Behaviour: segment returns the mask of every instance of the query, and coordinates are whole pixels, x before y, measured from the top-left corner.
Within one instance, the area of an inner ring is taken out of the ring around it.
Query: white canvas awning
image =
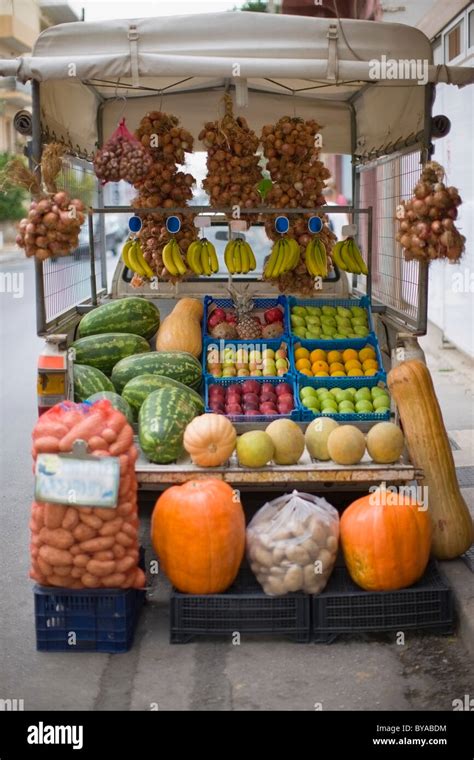
[[[204,121],[215,119],[222,110],[221,98],[224,88],[235,88],[236,110],[241,109],[255,130],[287,113],[314,118],[326,128],[322,131],[324,152],[352,153],[351,120],[355,118],[358,152],[366,155],[414,137],[424,129],[426,82],[449,82],[461,86],[474,82],[473,68],[433,67],[430,42],[418,29],[396,24],[237,12],[147,19],[68,23],[47,29],[39,37],[31,56],[0,62],[0,76],[15,75],[23,81],[34,79],[40,82],[42,128],[46,134],[66,141],[79,153],[92,154],[99,138],[97,113],[106,139],[123,114],[132,130],[146,111],[161,108],[179,116],[184,126],[197,136]]]

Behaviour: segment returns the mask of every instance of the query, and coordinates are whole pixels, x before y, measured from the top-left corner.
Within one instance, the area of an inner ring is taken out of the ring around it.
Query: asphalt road
[[[35,335],[33,264],[22,260],[2,265],[2,270],[24,274],[24,296],[16,299],[9,293],[0,293],[1,376],[0,381],[1,460],[0,599],[0,699],[24,699],[25,710],[114,710],[276,710],[377,710],[452,709],[452,700],[473,692],[473,669],[458,638],[407,634],[404,645],[397,644],[395,635],[339,641],[331,645],[296,644],[282,640],[242,638],[239,646],[229,641],[206,641],[171,647],[168,642],[168,587],[159,577],[155,579],[149,600],[141,617],[133,649],[127,654],[114,656],[91,653],[44,654],[35,651],[32,583],[28,578],[29,513],[32,496],[32,480],[29,436],[36,417],[36,359],[42,344]],[[145,510],[141,513],[143,541],[151,558],[148,536],[149,513]]]

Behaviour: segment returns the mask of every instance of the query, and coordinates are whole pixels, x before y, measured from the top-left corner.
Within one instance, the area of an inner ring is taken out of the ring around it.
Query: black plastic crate
[[[441,573],[435,561],[430,561],[424,575],[420,581],[409,588],[391,592],[367,592],[356,585],[351,579],[345,567],[335,567],[324,593],[312,597],[312,630],[314,641],[318,643],[332,643],[340,634],[368,633],[391,631],[405,631],[410,629],[427,630],[444,634],[452,633],[454,629],[454,599],[452,590],[447,581]]]
[[[36,647],[38,651],[78,652],[91,651],[107,653],[122,653],[128,651],[132,645],[136,626],[145,598],[146,591],[134,589],[90,589],[76,590],[35,585],[34,590],[35,621],[36,627]],[[144,550],[140,550],[139,566],[144,569]]]
[[[310,638],[310,596],[300,593],[296,593],[278,597],[273,597],[266,595],[249,569],[242,567],[235,582],[225,593],[210,595],[196,595],[184,594],[173,589],[170,598],[170,644],[186,643],[199,636],[231,636],[235,633],[254,635],[280,635],[301,643],[307,643]]]

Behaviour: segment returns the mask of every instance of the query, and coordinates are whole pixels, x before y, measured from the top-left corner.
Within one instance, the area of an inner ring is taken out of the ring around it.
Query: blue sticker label
[[[320,233],[323,227],[323,222],[319,217],[315,216],[314,216],[309,219],[308,224],[308,228],[310,233],[315,234]]]
[[[180,231],[181,227],[181,223],[180,219],[176,216],[169,216],[166,221],[166,227],[167,231],[171,234],[175,234]]]
[[[278,216],[275,220],[275,229],[278,233],[283,234],[287,233],[289,229],[289,219],[285,216]]]
[[[142,220],[137,216],[131,216],[128,222],[129,230],[133,233],[137,233],[141,230],[142,226]]]

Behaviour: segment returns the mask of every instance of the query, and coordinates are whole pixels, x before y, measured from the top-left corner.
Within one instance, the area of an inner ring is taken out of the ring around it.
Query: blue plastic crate
[[[279,306],[282,308],[282,312],[284,327],[284,334],[281,338],[289,342],[290,336],[290,325],[288,317],[287,299],[286,296],[279,296],[275,298],[257,298],[253,300],[255,310],[265,310]],[[215,298],[211,296],[205,296],[204,302],[203,335],[204,338],[212,338],[207,329],[207,324],[211,305],[225,309],[232,309],[234,305],[231,298]]]
[[[323,381],[328,378],[311,378],[299,375],[297,382],[298,390],[298,401],[300,412],[300,417],[303,422],[310,422],[319,417],[328,417],[342,423],[357,422],[375,422],[390,421],[391,417],[390,412],[380,414],[376,413],[367,413],[342,415],[338,413],[323,415],[319,413],[314,414],[300,402],[300,392],[303,387],[329,387],[322,382],[315,384],[312,380],[319,380]],[[386,384],[376,380],[375,377],[361,377],[359,378],[349,378],[358,381],[348,386],[357,388],[381,386]],[[330,387],[340,387],[337,384]],[[337,380],[342,378],[333,378]]]
[[[225,347],[235,346],[236,351],[238,348],[256,349],[262,350],[267,349],[278,350],[283,342],[286,344],[288,352],[289,370],[285,375],[279,376],[272,376],[282,381],[286,381],[294,377],[294,368],[293,353],[290,342],[287,338],[280,337],[274,340],[243,340],[239,339],[229,340],[220,340],[210,337],[203,340],[203,352],[202,356],[203,372],[204,376],[211,382],[215,379],[206,369],[207,363],[207,351],[210,346],[217,346],[219,351],[223,351]],[[248,376],[241,379],[263,379],[260,377]]]
[[[304,378],[308,383],[314,387],[324,386],[329,388],[334,387],[341,387],[342,389],[350,387],[364,387],[369,379],[378,382],[382,382],[386,384],[386,373],[383,369],[375,375],[369,376],[323,377],[309,377],[299,372],[296,368],[294,360],[294,352],[297,347],[302,347],[306,348],[311,352],[316,349],[322,349],[326,351],[336,350],[342,352],[347,348],[351,348],[359,351],[366,346],[369,345],[373,347],[375,351],[379,367],[383,368],[383,363],[381,354],[379,344],[375,335],[369,335],[368,337],[350,341],[344,342],[340,340],[313,340],[309,341],[292,339],[292,346],[293,364],[295,375],[298,380]]]
[[[122,653],[128,651],[132,645],[136,626],[140,612],[145,600],[146,590],[130,589],[90,589],[76,590],[64,588],[41,586],[37,584],[34,588],[34,597],[36,632],[36,647],[38,651],[84,652],[91,651],[110,653]],[[140,568],[145,569],[144,551],[141,547],[139,562]],[[75,645],[70,643],[71,633],[75,633]]]
[[[300,340],[293,332],[290,319],[291,313],[291,309],[295,306],[312,306],[316,307],[329,306],[349,308],[353,306],[359,306],[366,309],[368,316],[368,323],[370,334],[375,336],[375,331],[372,314],[371,305],[371,301],[368,296],[364,296],[359,299],[337,299],[323,298],[301,299],[291,296],[287,300],[287,320],[292,340],[296,342]],[[346,347],[351,347],[360,339],[352,338],[334,339],[340,346],[343,342]]]
[[[295,404],[295,408],[290,414],[284,415],[255,415],[251,416],[241,415],[225,415],[233,422],[262,422],[269,423],[277,419],[290,419],[296,421],[300,421],[300,411],[298,405],[297,393],[298,393],[295,378],[287,375],[287,379],[283,378],[260,378],[237,378],[214,378],[211,376],[206,376],[205,383],[205,404],[207,413],[213,413],[209,406],[209,400],[208,396],[209,390],[209,385],[221,385],[224,387],[238,383],[242,383],[249,379],[256,380],[261,384],[268,383],[275,385],[285,382],[292,386]]]

